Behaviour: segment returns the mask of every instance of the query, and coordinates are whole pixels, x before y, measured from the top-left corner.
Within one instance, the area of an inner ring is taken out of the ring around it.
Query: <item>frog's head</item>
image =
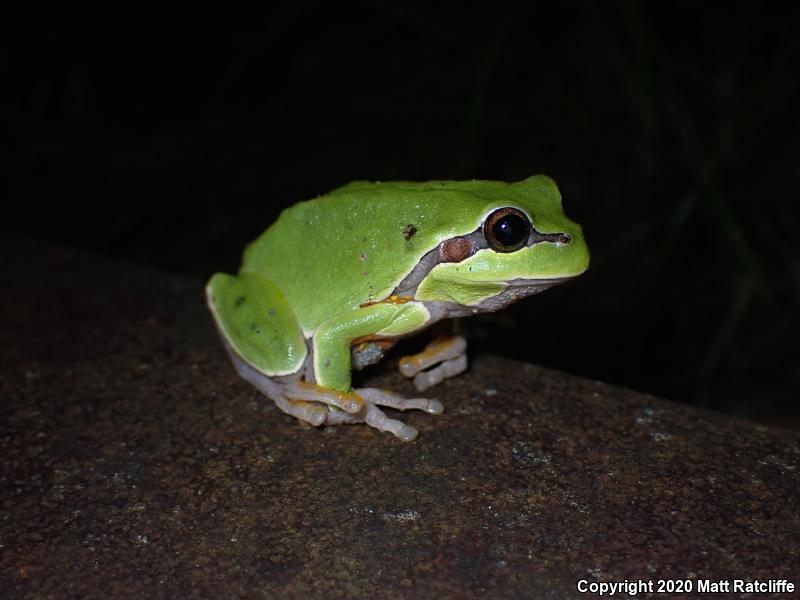
[[[431,264],[415,291],[417,300],[452,302],[474,311],[494,311],[520,298],[533,294],[580,275],[589,266],[589,252],[580,226],[566,217],[562,208],[561,197],[556,184],[548,177],[539,175],[502,187],[487,184],[480,188],[481,204],[475,211],[474,223],[480,224],[471,233],[443,240],[431,255]]]

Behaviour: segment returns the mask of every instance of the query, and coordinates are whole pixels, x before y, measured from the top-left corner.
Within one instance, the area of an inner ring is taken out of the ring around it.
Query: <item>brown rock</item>
[[[407,413],[404,418],[420,430],[420,438],[409,445],[364,426],[318,429],[300,426],[235,376],[203,305],[203,285],[14,238],[0,243],[7,266],[0,311],[0,451],[3,498],[0,518],[0,598],[434,597],[578,598],[577,580],[741,579],[797,578],[800,567],[800,436],[524,364],[486,356],[476,357],[468,373],[435,389],[447,410],[443,416]],[[386,369],[370,374],[370,383],[412,393],[400,376]]]

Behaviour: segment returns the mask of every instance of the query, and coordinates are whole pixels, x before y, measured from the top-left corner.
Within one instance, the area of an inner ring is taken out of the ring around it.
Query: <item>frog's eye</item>
[[[512,252],[522,247],[528,239],[531,229],[531,224],[527,216],[517,208],[505,207],[496,210],[487,217],[483,227],[484,236],[492,249],[501,252]]]

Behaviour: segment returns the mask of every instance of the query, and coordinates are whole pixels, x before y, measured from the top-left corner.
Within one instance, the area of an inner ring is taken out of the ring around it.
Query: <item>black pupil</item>
[[[512,247],[517,246],[524,242],[528,234],[528,222],[518,214],[509,213],[496,221],[492,227],[492,231],[497,241],[502,245],[506,247]]]

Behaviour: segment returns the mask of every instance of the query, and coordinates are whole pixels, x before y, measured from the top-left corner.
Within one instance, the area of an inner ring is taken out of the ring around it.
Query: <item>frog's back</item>
[[[487,196],[487,186],[508,188],[508,184],[500,182],[456,182],[439,181],[426,183],[391,182],[385,183],[354,182],[317,199],[301,202],[283,211],[278,220],[247,248],[241,272],[259,272],[274,282],[285,295],[304,331],[311,332],[323,321],[332,316],[387,297],[417,263],[420,257],[448,238],[468,233],[479,226]]]

